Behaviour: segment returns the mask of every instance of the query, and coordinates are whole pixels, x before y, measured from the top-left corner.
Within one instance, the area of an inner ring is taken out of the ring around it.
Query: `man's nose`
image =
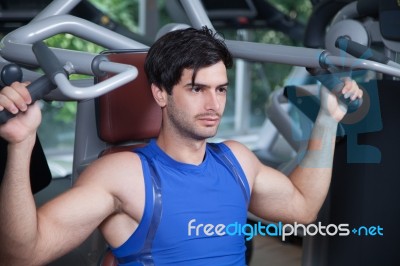
[[[214,90],[210,90],[207,94],[205,101],[205,106],[206,110],[211,110],[218,111],[220,107],[221,103],[220,102],[221,99],[220,98]]]

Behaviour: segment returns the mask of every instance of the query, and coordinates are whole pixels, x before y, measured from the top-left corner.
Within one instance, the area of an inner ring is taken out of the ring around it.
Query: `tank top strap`
[[[161,184],[161,180],[158,172],[151,157],[145,152],[140,149],[134,151],[140,156],[143,165],[148,165],[150,176],[150,178],[144,178],[151,181],[152,190],[152,195],[148,196],[153,198],[152,199],[153,204],[152,208],[153,210],[147,235],[142,249],[134,254],[122,257],[117,258],[118,264],[126,264],[134,262],[139,265],[151,266],[155,264],[154,263],[152,253],[152,246],[158,226],[160,222],[162,214],[162,201]],[[145,171],[143,171],[143,175],[146,175]]]
[[[249,204],[250,195],[248,182],[246,177],[239,163],[235,157],[230,149],[223,143],[207,143],[208,147],[217,155],[216,158],[220,160],[226,168],[230,171],[232,175],[236,180],[240,187],[247,205]]]

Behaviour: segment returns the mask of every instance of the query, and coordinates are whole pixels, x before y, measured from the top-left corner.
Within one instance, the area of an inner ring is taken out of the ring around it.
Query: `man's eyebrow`
[[[195,87],[193,86],[202,87],[207,87],[207,88],[211,86],[204,84],[200,83],[196,83],[192,84],[193,83],[188,83],[184,86],[187,87]],[[229,85],[229,82],[226,82],[226,83],[216,86],[218,87],[224,87]]]
[[[219,87],[225,87],[229,85],[229,82],[227,82],[225,83],[218,86]]]

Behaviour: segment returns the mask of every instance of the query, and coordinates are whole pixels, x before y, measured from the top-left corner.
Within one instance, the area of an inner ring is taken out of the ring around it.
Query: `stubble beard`
[[[176,108],[175,103],[173,101],[169,101],[168,110],[169,126],[173,128],[177,135],[185,138],[197,140],[204,140],[215,136],[217,132],[219,125],[211,127],[203,127],[201,128],[196,126],[196,121],[200,118],[205,115],[211,115],[209,114],[199,114],[192,117],[183,110]],[[220,118],[220,114],[213,114],[219,116]]]

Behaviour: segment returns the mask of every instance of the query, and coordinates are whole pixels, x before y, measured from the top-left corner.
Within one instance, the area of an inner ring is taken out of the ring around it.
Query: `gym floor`
[[[301,240],[297,239],[294,239],[287,242],[283,242],[278,238],[274,237],[262,236],[254,236],[253,245],[253,254],[249,266],[301,266],[302,253]]]

